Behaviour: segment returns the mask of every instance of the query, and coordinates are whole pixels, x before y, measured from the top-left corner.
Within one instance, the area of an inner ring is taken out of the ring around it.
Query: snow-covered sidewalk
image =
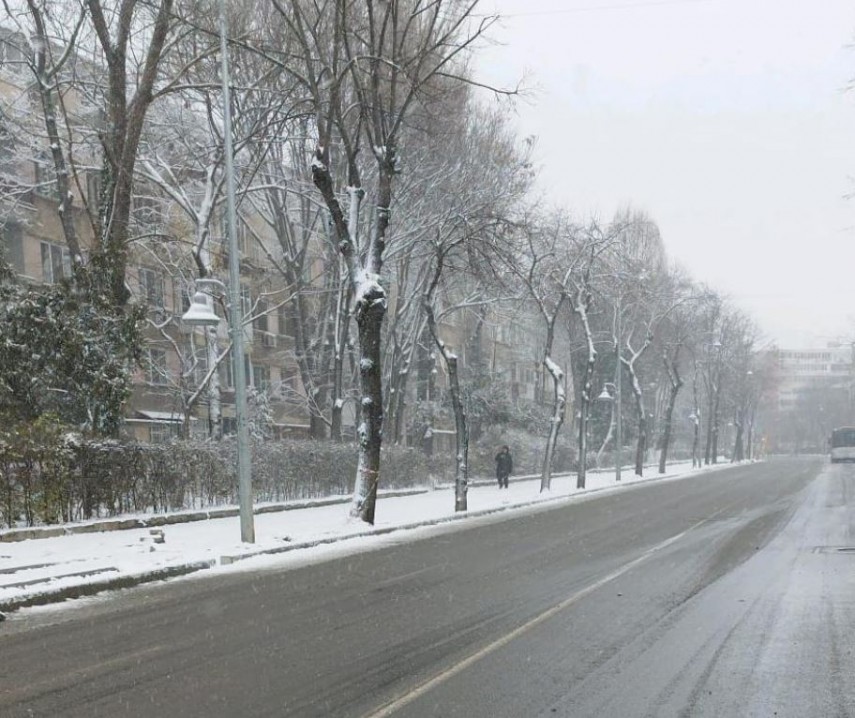
[[[623,471],[621,484],[615,484],[613,471],[589,472],[586,489],[577,491],[575,474],[553,477],[551,492],[541,494],[539,480],[512,480],[509,490],[499,490],[494,484],[470,487],[468,498],[469,512],[455,514],[453,488],[441,488],[424,493],[380,499],[377,505],[374,528],[348,519],[348,503],[255,515],[256,544],[241,544],[238,517],[166,525],[155,529],[148,528],[67,535],[0,544],[0,611],[9,611],[22,606],[51,602],[219,566],[227,566],[237,561],[250,566],[258,563],[257,556],[296,550],[308,558],[322,546],[355,538],[361,549],[373,535],[501,512],[545,502],[567,501],[592,491],[615,490],[643,481],[680,478],[715,468],[727,468],[727,464],[693,470],[690,464],[674,464],[665,475],[659,475],[652,466],[640,480],[630,469]]]

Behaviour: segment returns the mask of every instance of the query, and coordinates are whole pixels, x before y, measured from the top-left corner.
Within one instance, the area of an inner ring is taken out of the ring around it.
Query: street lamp
[[[237,465],[241,539],[245,543],[255,543],[254,521],[252,507],[251,465],[247,419],[247,405],[244,338],[240,297],[240,280],[239,251],[236,233],[236,214],[233,143],[229,83],[228,52],[227,40],[228,30],[225,0],[219,0],[221,61],[221,78],[223,101],[223,118],[224,158],[226,186],[226,213],[229,254],[229,331],[232,344],[235,393],[235,413],[237,436]],[[182,318],[193,326],[215,326],[220,322],[208,301],[208,296],[203,290],[205,283],[227,289],[218,279],[197,280],[198,287],[188,310]]]
[[[230,305],[230,317],[229,328],[232,345],[235,392],[235,418],[237,427],[237,469],[241,540],[246,543],[255,543],[251,479],[251,462],[247,421],[247,404],[242,320],[239,303],[232,294]],[[218,287],[224,294],[228,288],[217,279],[206,278],[196,280],[196,290],[189,308],[182,316],[182,321],[191,326],[209,328],[218,326],[221,318],[214,312],[210,299],[213,289]],[[234,256],[233,249],[229,255]]]
[[[622,431],[621,400],[620,385],[615,383],[605,382],[601,394],[597,397],[597,401],[608,402],[614,402],[616,437],[615,464],[615,478],[616,482],[621,481],[622,447]]]

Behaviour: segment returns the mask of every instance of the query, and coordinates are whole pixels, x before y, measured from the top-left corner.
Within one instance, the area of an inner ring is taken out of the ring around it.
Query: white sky
[[[755,317],[766,336],[785,346],[816,346],[843,335],[855,335],[855,200],[844,197],[855,190],[855,91],[845,91],[855,74],[855,4],[849,0],[483,0],[482,10],[504,15],[491,36],[500,44],[480,50],[475,60],[480,81],[509,87],[525,75],[535,95],[517,107],[519,132],[538,137],[536,160],[541,169],[540,187],[553,200],[581,214],[595,213],[607,220],[617,206],[628,203],[649,213],[659,226],[671,257],[689,269],[695,279],[713,284]]]

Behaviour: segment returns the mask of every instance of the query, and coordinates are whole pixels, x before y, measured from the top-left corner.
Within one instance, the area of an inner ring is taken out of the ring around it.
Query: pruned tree
[[[553,461],[559,433],[564,421],[567,405],[567,387],[573,383],[566,381],[566,373],[553,354],[557,323],[563,308],[570,298],[571,278],[588,256],[575,247],[572,238],[576,229],[567,218],[557,214],[542,221],[532,220],[522,227],[523,239],[516,256],[512,257],[510,269],[524,285],[526,294],[540,319],[545,338],[542,348],[541,360],[545,374],[550,377],[552,386],[552,409],[541,472],[541,492],[550,490]]]
[[[382,372],[382,326],[387,307],[387,295],[381,280],[389,230],[395,181],[402,169],[399,140],[405,123],[427,90],[440,91],[444,85],[465,81],[460,73],[465,52],[491,23],[491,18],[473,19],[476,2],[403,0],[355,2],[337,0],[324,8],[299,0],[272,0],[282,21],[288,24],[295,37],[300,60],[299,68],[289,67],[306,89],[316,120],[317,143],[311,165],[313,181],[331,217],[333,233],[346,266],[353,293],[353,311],[358,330],[360,356],[361,420],[358,432],[359,456],[352,515],[373,524],[380,467],[383,419]],[[370,204],[374,213],[368,237],[362,238],[357,229],[367,191],[373,193]],[[374,182],[367,186],[358,158],[363,142],[373,159]],[[347,169],[347,207],[341,200],[333,167],[339,160]]]

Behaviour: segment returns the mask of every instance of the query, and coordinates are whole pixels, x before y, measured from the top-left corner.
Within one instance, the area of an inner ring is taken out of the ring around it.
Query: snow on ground
[[[211,561],[218,565],[222,557],[256,553],[297,543],[334,540],[339,537],[416,524],[447,520],[455,515],[453,486],[415,495],[378,500],[374,529],[348,517],[349,504],[343,504],[255,515],[256,544],[251,545],[240,543],[239,517],[222,518],[160,527],[166,542],[157,544],[151,528],[71,535],[0,544],[0,603],[35,593],[128,575],[133,575],[199,561]],[[675,464],[661,477],[652,466],[643,478],[635,477],[631,470],[622,471],[622,483],[616,485],[613,472],[589,472],[586,490],[577,491],[575,474],[553,477],[551,491],[541,494],[539,480],[513,480],[507,490],[500,490],[495,485],[470,487],[468,495],[469,515],[501,511],[500,515],[549,502],[569,501],[594,491],[617,490],[640,481],[682,478],[715,468],[727,468],[727,464],[693,470],[690,464]],[[283,561],[281,556],[249,559],[220,569],[232,571],[233,567],[258,568]],[[372,542],[382,545],[382,537],[363,537],[337,546],[336,555],[340,555],[342,547],[351,545],[354,551],[370,549]],[[330,554],[328,545],[284,554],[291,557],[299,553],[301,561]],[[410,530],[394,534],[397,540],[418,538],[424,532]],[[466,521],[457,521],[455,526],[463,526]]]

